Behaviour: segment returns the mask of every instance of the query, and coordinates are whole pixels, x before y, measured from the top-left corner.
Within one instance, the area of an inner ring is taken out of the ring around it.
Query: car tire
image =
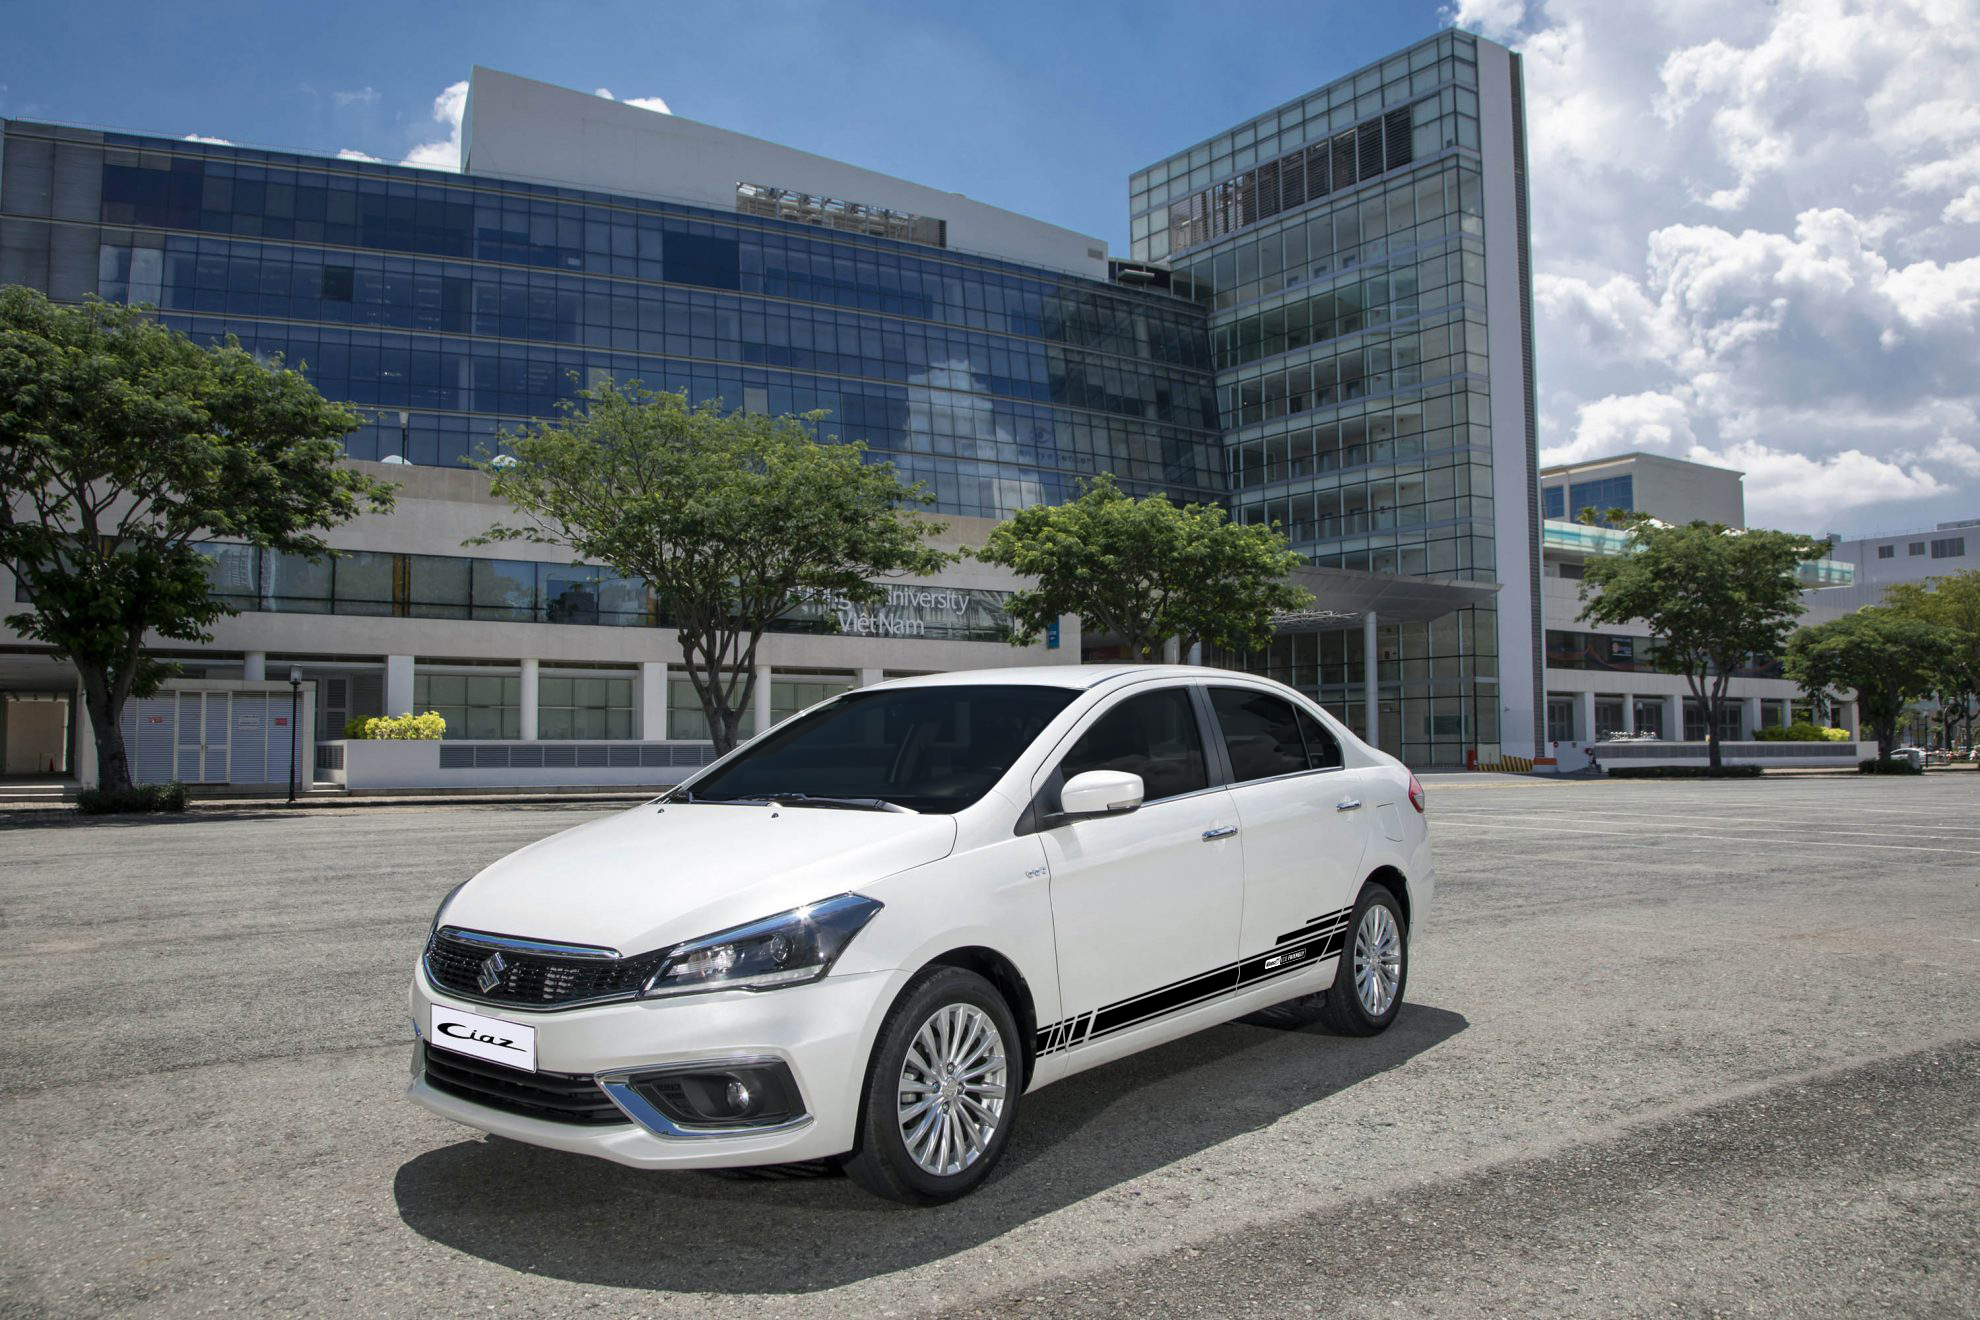
[[[955,1200],[981,1185],[1001,1158],[1016,1119],[1023,1072],[1021,1045],[1014,1015],[995,986],[974,972],[953,967],[934,967],[910,981],[883,1022],[867,1068],[858,1123],[858,1146],[843,1164],[849,1177],[870,1193],[905,1204],[925,1206]]]
[[[1336,1034],[1365,1037],[1379,1034],[1391,1025],[1402,1007],[1408,973],[1408,930],[1401,906],[1393,892],[1378,883],[1365,885],[1354,907],[1332,987],[1326,993],[1319,1015],[1322,1025]]]

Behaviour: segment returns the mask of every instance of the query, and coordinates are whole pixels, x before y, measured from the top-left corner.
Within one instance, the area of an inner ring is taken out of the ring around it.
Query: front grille
[[[499,983],[484,991],[479,980],[484,964],[497,950],[489,946],[451,938],[443,929],[430,940],[425,960],[428,976],[436,986],[465,999],[527,1007],[553,1007],[635,994],[664,960],[664,951],[627,958],[598,957],[584,958],[520,952],[506,947],[500,950],[503,969]]]
[[[533,1118],[583,1125],[626,1124],[630,1122],[589,1076],[544,1072],[528,1073],[427,1045],[423,1046],[425,1079],[434,1088],[482,1105]]]

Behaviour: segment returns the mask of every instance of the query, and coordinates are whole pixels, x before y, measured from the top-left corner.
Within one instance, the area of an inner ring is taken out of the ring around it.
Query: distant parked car
[[[1915,767],[1922,769],[1926,763],[1926,755],[1925,750],[1915,746],[1904,746],[1893,749],[1888,755],[1887,759],[1908,761]]]

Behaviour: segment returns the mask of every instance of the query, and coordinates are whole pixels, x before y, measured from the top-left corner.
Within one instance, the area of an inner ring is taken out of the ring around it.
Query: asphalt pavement
[[[1440,894],[1414,945],[1408,1007],[1384,1037],[1343,1041],[1297,1020],[1231,1023],[1030,1095],[1002,1169],[959,1204],[916,1212],[870,1199],[841,1176],[651,1174],[481,1137],[407,1104],[404,987],[437,899],[460,878],[515,847],[598,814],[575,804],[198,812],[182,819],[85,821],[15,812],[0,818],[0,1189],[0,1315],[186,1315],[254,1310],[374,1315],[1065,1315],[1980,1314],[1980,773],[1909,779],[1781,778],[1713,783],[1437,779],[1430,791]]]

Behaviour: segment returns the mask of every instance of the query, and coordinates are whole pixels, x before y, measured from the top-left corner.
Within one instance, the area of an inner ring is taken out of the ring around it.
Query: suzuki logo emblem
[[[491,955],[481,964],[477,984],[483,993],[491,993],[502,984],[507,965],[500,952]]]

